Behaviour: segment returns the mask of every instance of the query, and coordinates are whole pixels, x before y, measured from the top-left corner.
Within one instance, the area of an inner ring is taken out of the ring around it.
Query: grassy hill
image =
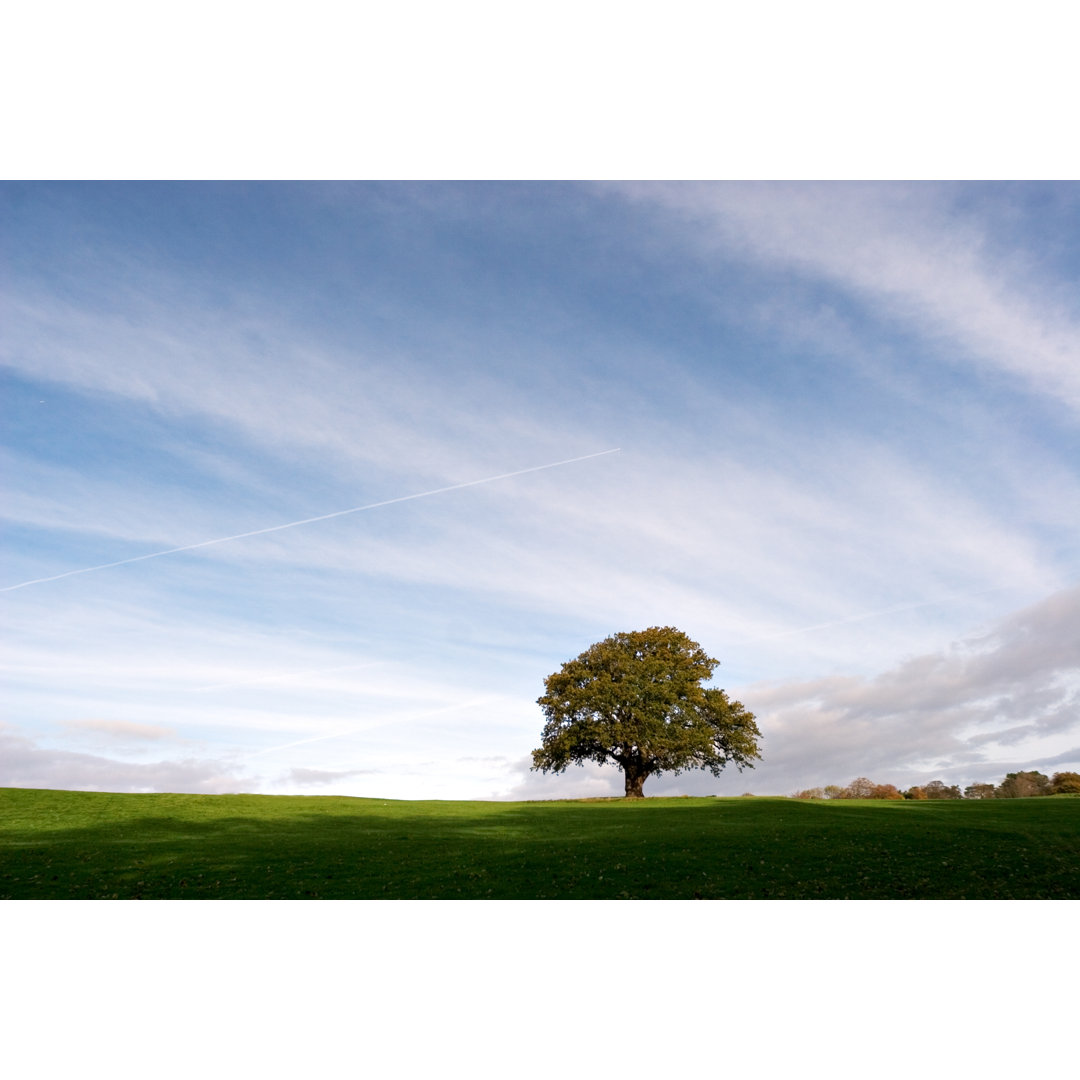
[[[0,789],[0,899],[721,899],[1080,899],[1080,797],[924,802],[846,801],[819,803],[773,798],[689,798],[519,803],[477,802],[409,802],[374,799],[245,795],[120,794]]]

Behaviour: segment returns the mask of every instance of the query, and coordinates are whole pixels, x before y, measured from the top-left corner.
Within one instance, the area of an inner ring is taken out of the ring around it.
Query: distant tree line
[[[998,785],[987,783],[974,783],[961,790],[958,785],[948,785],[943,781],[937,780],[902,791],[890,784],[877,784],[864,777],[857,778],[845,787],[834,785],[807,789],[794,793],[791,797],[799,799],[882,799],[893,800],[982,799],[1013,798],[1067,794],[1080,794],[1080,772],[1059,772],[1049,777],[1037,771],[1010,772]]]

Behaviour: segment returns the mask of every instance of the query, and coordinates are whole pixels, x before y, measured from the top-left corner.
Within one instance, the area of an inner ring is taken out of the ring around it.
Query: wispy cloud
[[[911,683],[945,677],[930,660],[1021,606],[1063,592],[1080,572],[1073,508],[1080,503],[1074,402],[1077,313],[1066,240],[1048,254],[1066,194],[1019,212],[1029,189],[1001,188],[1000,205],[969,186],[738,185],[279,188],[276,201],[249,192],[267,216],[219,249],[193,251],[179,193],[224,226],[237,211],[232,189],[78,188],[23,206],[12,232],[21,267],[6,298],[5,605],[7,713],[35,745],[97,751],[86,717],[171,731],[160,752],[247,763],[344,775],[319,791],[363,790],[376,775],[386,794],[507,791],[538,732],[541,680],[565,660],[614,630],[678,624],[720,658],[727,688],[757,687],[780,725],[765,758],[794,778],[810,732],[833,738],[813,696],[847,716],[859,699],[906,717],[924,750],[956,764],[1012,746],[1039,758],[1062,753],[1052,711],[1038,711],[1061,687],[1058,669],[1034,676],[1011,721],[939,739],[933,697],[886,705],[883,671]],[[91,225],[100,241],[83,247],[60,240]],[[987,666],[977,675],[998,698]],[[1040,736],[1023,734],[1037,711]]]
[[[175,732],[166,726],[143,724],[128,721],[91,718],[65,721],[63,725],[79,732],[89,732],[113,737],[125,740],[148,740],[155,741],[175,737]]]
[[[410,723],[450,713],[462,713],[486,703],[489,698],[478,698],[442,707],[416,712],[396,712],[389,714],[385,713],[369,719],[363,726],[354,726],[347,729],[302,739],[280,745],[264,748],[251,755],[253,757],[278,753],[298,747],[344,738],[377,728],[385,728],[391,724]]]
[[[1029,254],[996,247],[981,220],[958,209],[957,198],[965,190],[959,185],[807,184],[736,184],[718,185],[652,184],[623,186],[627,196],[664,206],[691,225],[695,244],[722,246],[764,263],[787,267],[805,275],[820,277],[879,306],[888,317],[931,338],[944,338],[960,350],[952,355],[1018,376],[1028,388],[1056,397],[1073,411],[1080,412],[1080,319],[1075,298],[1032,262]],[[1075,193],[1060,187],[1059,198],[1075,199]]]
[[[257,789],[258,782],[246,776],[231,763],[217,760],[168,760],[150,763],[122,761],[107,757],[39,746],[33,740],[0,729],[0,786],[72,790],[131,792],[170,792],[208,794],[251,791]]]
[[[375,774],[377,770],[354,769],[350,770],[326,770],[303,768],[290,769],[283,779],[284,783],[302,787],[326,785],[348,779],[355,776]]]
[[[132,564],[155,558],[197,550],[225,543],[261,536],[396,504],[446,493],[579,462],[617,452],[617,448],[468,481],[414,494],[402,496],[284,523],[141,555],[99,565],[67,571],[54,575],[0,588],[1,593],[69,577]]]
[[[1068,755],[1075,744],[1080,711],[1080,588],[1071,588],[1007,617],[983,633],[972,635],[941,651],[917,656],[872,677],[833,676],[812,680],[750,686],[741,691],[761,716],[769,752],[754,781],[777,793],[800,787],[846,782],[856,775],[877,776],[881,782],[911,782],[934,773],[962,780],[990,779],[1011,768],[1021,744],[1055,746]]]
[[[755,713],[763,733],[764,759],[754,770],[724,772],[719,780],[701,772],[655,778],[649,782],[649,794],[785,794],[808,787],[847,782],[861,775],[907,787],[936,777],[959,783],[1001,779],[1006,772],[1027,767],[1080,768],[1080,659],[1080,588],[1073,588],[1017,612],[986,631],[957,642],[942,651],[914,657],[892,669],[867,677],[835,676],[811,680],[760,684],[739,688],[739,696]],[[530,758],[515,764],[522,779],[503,793],[508,798],[599,797],[621,794],[621,777],[616,769],[595,767],[572,768],[560,777],[529,773]],[[1032,760],[1031,746],[1061,746],[1060,752]]]

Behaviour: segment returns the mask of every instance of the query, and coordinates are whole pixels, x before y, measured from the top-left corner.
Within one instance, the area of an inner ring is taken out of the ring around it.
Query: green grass
[[[1080,899],[1080,796],[1010,800],[917,802],[850,801],[818,803],[768,798],[691,798],[521,803],[473,802],[408,802],[372,799],[243,795],[120,794],[0,789],[0,899],[827,899]]]

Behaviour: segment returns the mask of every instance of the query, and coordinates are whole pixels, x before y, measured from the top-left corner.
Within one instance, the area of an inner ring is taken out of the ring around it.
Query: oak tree
[[[642,631],[617,633],[593,645],[544,680],[546,693],[537,700],[546,717],[541,747],[532,753],[534,771],[561,773],[571,764],[612,763],[623,769],[626,798],[643,798],[643,784],[649,776],[704,768],[717,777],[725,766],[733,763],[740,771],[761,757],[757,742],[761,737],[754,715],[720,689],[703,687],[720,662],[706,655],[701,646],[675,627],[653,627]]]

